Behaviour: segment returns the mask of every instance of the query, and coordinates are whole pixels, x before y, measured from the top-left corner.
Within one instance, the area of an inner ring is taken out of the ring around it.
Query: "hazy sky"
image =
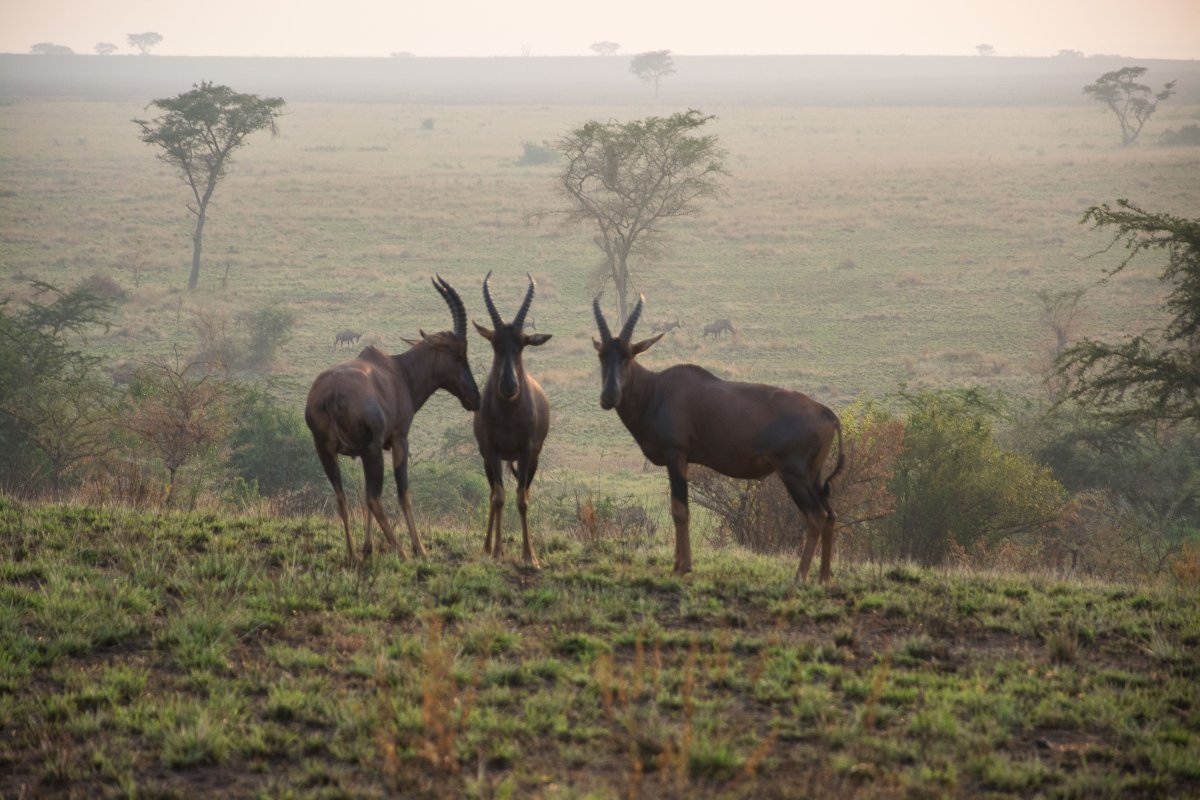
[[[0,0],[0,52],[27,53],[33,43],[46,42],[69,46],[78,53],[92,53],[96,42],[110,42],[127,53],[126,34],[155,30],[165,38],[153,52],[163,55],[276,56],[385,56],[398,51],[424,56],[590,55],[589,44],[601,40],[618,41],[624,54],[666,48],[677,54],[847,54],[974,55],[976,44],[992,44],[997,55],[1046,56],[1063,49],[1146,58],[1200,59],[1200,0],[915,0],[735,0],[721,4],[681,0],[346,0],[331,2],[299,0]]]

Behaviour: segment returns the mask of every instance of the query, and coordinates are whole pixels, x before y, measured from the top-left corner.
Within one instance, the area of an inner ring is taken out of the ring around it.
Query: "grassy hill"
[[[347,568],[340,532],[325,520],[144,513],[82,506],[33,506],[0,499],[0,796],[7,797],[951,797],[1162,797],[1200,794],[1200,596],[1175,590],[1011,575],[837,564],[830,585],[791,587],[792,562],[729,549],[700,548],[695,575],[671,577],[669,547],[661,541],[612,539],[584,543],[567,533],[541,534],[542,572],[483,558],[480,531],[433,530],[427,540],[432,556],[418,563],[383,554],[362,568]]]

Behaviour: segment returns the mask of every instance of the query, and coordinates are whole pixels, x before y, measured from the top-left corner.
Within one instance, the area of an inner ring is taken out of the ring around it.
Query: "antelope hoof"
[[[362,557],[364,561],[368,560],[372,557],[373,551],[373,547],[370,545],[364,545],[362,552]]]
[[[533,570],[541,570],[541,562],[535,554],[526,554],[525,561],[526,567]]]

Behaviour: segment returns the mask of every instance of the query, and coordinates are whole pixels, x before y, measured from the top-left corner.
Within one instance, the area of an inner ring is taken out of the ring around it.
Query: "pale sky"
[[[200,56],[387,56],[397,51],[429,56],[591,55],[589,44],[603,40],[618,42],[626,55],[652,49],[669,49],[676,55],[783,54],[976,55],[976,44],[992,44],[997,56],[1050,56],[1063,49],[1142,58],[1200,59],[1200,0],[897,0],[734,0],[723,5],[687,0],[346,0],[331,3],[297,0],[0,0],[0,52],[27,53],[34,43],[49,42],[70,47],[77,53],[92,54],[97,42],[108,42],[129,54],[126,34],[155,31],[164,37],[154,54]]]

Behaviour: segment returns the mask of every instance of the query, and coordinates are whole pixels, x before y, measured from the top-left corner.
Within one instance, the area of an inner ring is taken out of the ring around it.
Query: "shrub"
[[[291,337],[297,314],[292,310],[277,304],[271,304],[239,316],[247,336],[247,363],[252,368],[264,367],[273,361],[279,348],[283,346]]]
[[[78,284],[77,289],[113,303],[123,302],[127,297],[126,291],[111,277],[105,274],[97,272],[86,278]]]
[[[896,501],[895,511],[887,520],[882,534],[892,556],[930,565],[943,563],[951,553],[1045,531],[1062,518],[1067,493],[1046,467],[1040,466],[1027,456],[998,447],[992,425],[1000,410],[998,403],[974,390],[933,392],[926,390],[900,398],[909,406],[903,446],[896,459],[891,489]]]
[[[546,143],[538,143],[530,141],[522,142],[523,151],[522,155],[516,162],[518,166],[537,166],[555,163],[560,157],[559,153]]]
[[[238,386],[232,406],[234,426],[230,436],[230,466],[235,476],[255,486],[262,495],[270,497],[286,492],[295,492],[324,487],[325,478],[314,450],[311,437],[300,413],[292,408],[278,403],[266,389],[249,385]]]
[[[1190,146],[1200,146],[1200,125],[1194,124],[1184,126],[1177,131],[1172,129],[1162,133],[1160,137],[1160,144],[1167,147]]]
[[[414,463],[410,462],[410,489],[415,512],[440,522],[469,523],[480,520],[487,507],[490,495],[489,486],[480,468],[456,463],[441,463],[433,461],[422,461]]]

